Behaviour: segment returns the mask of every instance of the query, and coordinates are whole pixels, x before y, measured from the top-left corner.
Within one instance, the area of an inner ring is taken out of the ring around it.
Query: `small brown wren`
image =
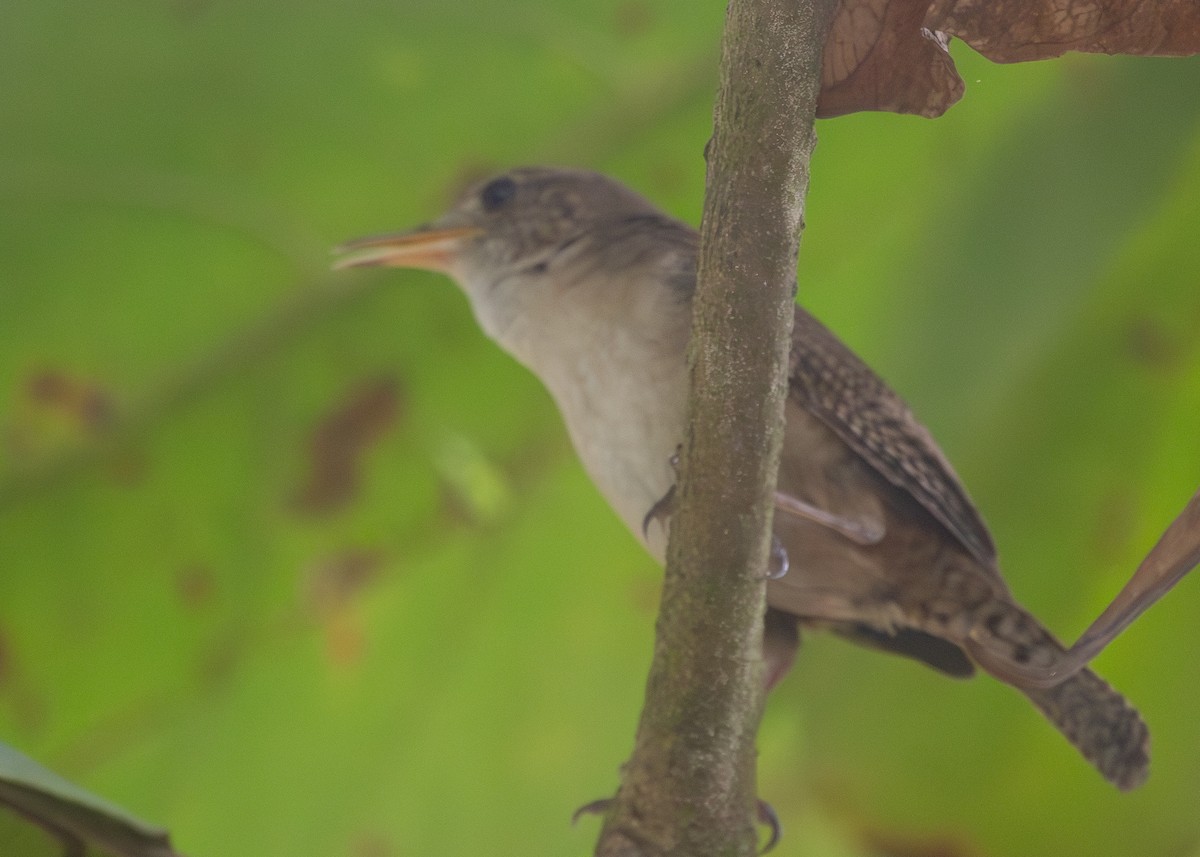
[[[797,625],[823,627],[859,643],[915,658],[951,676],[968,677],[977,665],[1021,690],[1106,778],[1124,790],[1146,778],[1148,732],[1136,710],[1085,665],[1092,656],[1190,567],[1173,570],[1170,582],[1153,569],[1070,651],[1014,600],[999,571],[993,539],[939,447],[898,396],[865,364],[806,311],[796,308],[784,442],[776,495],[775,536],[790,562],[788,572],[768,582],[765,651],[771,684],[785,673],[798,641]],[[476,185],[440,220],[409,232],[349,242],[337,267],[376,265],[424,268],[446,273],[462,287],[484,332],[540,378],[554,398],[587,473],[636,537],[662,562],[666,543],[666,526],[644,526],[649,512],[662,512],[675,480],[671,459],[683,434],[688,383],[686,359],[698,249],[698,233],[612,179],[587,171],[524,167]]]

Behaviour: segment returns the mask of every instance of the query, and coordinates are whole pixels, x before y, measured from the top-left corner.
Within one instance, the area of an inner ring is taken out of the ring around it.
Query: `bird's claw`
[[[759,823],[769,828],[770,834],[767,841],[758,853],[762,855],[771,851],[780,841],[782,834],[782,825],[777,813],[771,805],[762,799],[758,799],[756,804],[757,810],[756,815]]]
[[[661,523],[669,519],[675,509],[677,480],[660,499],[654,503],[643,519],[642,526],[643,537],[648,538],[649,525],[656,520]],[[678,481],[681,447],[677,446],[674,452],[669,459],[669,463]]]
[[[676,494],[676,485],[672,485],[664,496],[654,503],[643,519],[642,525],[643,537],[648,538],[649,525],[655,521],[664,522],[674,513]]]
[[[581,806],[574,811],[571,817],[571,825],[576,824],[582,815],[596,815],[605,813],[613,805],[614,798],[603,798],[595,800]]]

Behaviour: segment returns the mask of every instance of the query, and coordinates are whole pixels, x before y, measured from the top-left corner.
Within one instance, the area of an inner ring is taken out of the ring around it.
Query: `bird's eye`
[[[481,192],[480,197],[482,205],[485,211],[492,212],[503,206],[515,196],[517,189],[515,182],[509,177],[500,177],[487,184]]]

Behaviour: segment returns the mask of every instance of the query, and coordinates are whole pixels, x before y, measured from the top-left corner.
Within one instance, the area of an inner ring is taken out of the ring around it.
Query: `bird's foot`
[[[674,513],[677,503],[677,483],[674,483],[659,500],[654,503],[644,517],[642,523],[643,538],[648,538],[650,523],[657,522],[664,525]],[[773,534],[768,562],[767,579],[776,580],[786,576],[790,566],[788,555],[782,542]],[[677,477],[681,450],[678,446],[669,461]],[[780,509],[780,498],[786,495],[776,494],[776,506]]]
[[[678,482],[681,446],[677,446],[674,452],[669,459],[669,463],[676,477],[676,481],[660,499],[654,503],[643,519],[642,526],[643,536],[647,538],[650,524],[656,521],[663,525],[674,513],[676,506],[677,480]]]
[[[598,815],[606,813],[614,802],[614,798],[602,798],[585,804],[576,809],[572,814],[571,819],[572,826],[577,823],[580,817],[587,815]]]
[[[769,835],[767,841],[758,853],[761,855],[770,852],[780,841],[782,834],[782,825],[777,813],[771,805],[760,798],[756,803],[756,816],[759,823],[769,829]]]
[[[656,521],[665,526],[665,522],[669,519],[675,510],[676,502],[676,485],[673,484],[664,496],[654,503],[643,519],[642,526],[643,536],[648,538],[650,524]]]

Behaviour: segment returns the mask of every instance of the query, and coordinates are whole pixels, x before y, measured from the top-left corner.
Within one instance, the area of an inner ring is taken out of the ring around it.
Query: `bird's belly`
[[[672,459],[683,437],[686,403],[686,380],[682,368],[676,377],[652,378],[633,368],[620,372],[605,373],[603,386],[593,377],[578,379],[564,389],[551,388],[573,444],[586,472],[626,526],[660,563],[665,559],[667,521],[652,521],[643,529],[647,514],[669,492],[677,479]]]

